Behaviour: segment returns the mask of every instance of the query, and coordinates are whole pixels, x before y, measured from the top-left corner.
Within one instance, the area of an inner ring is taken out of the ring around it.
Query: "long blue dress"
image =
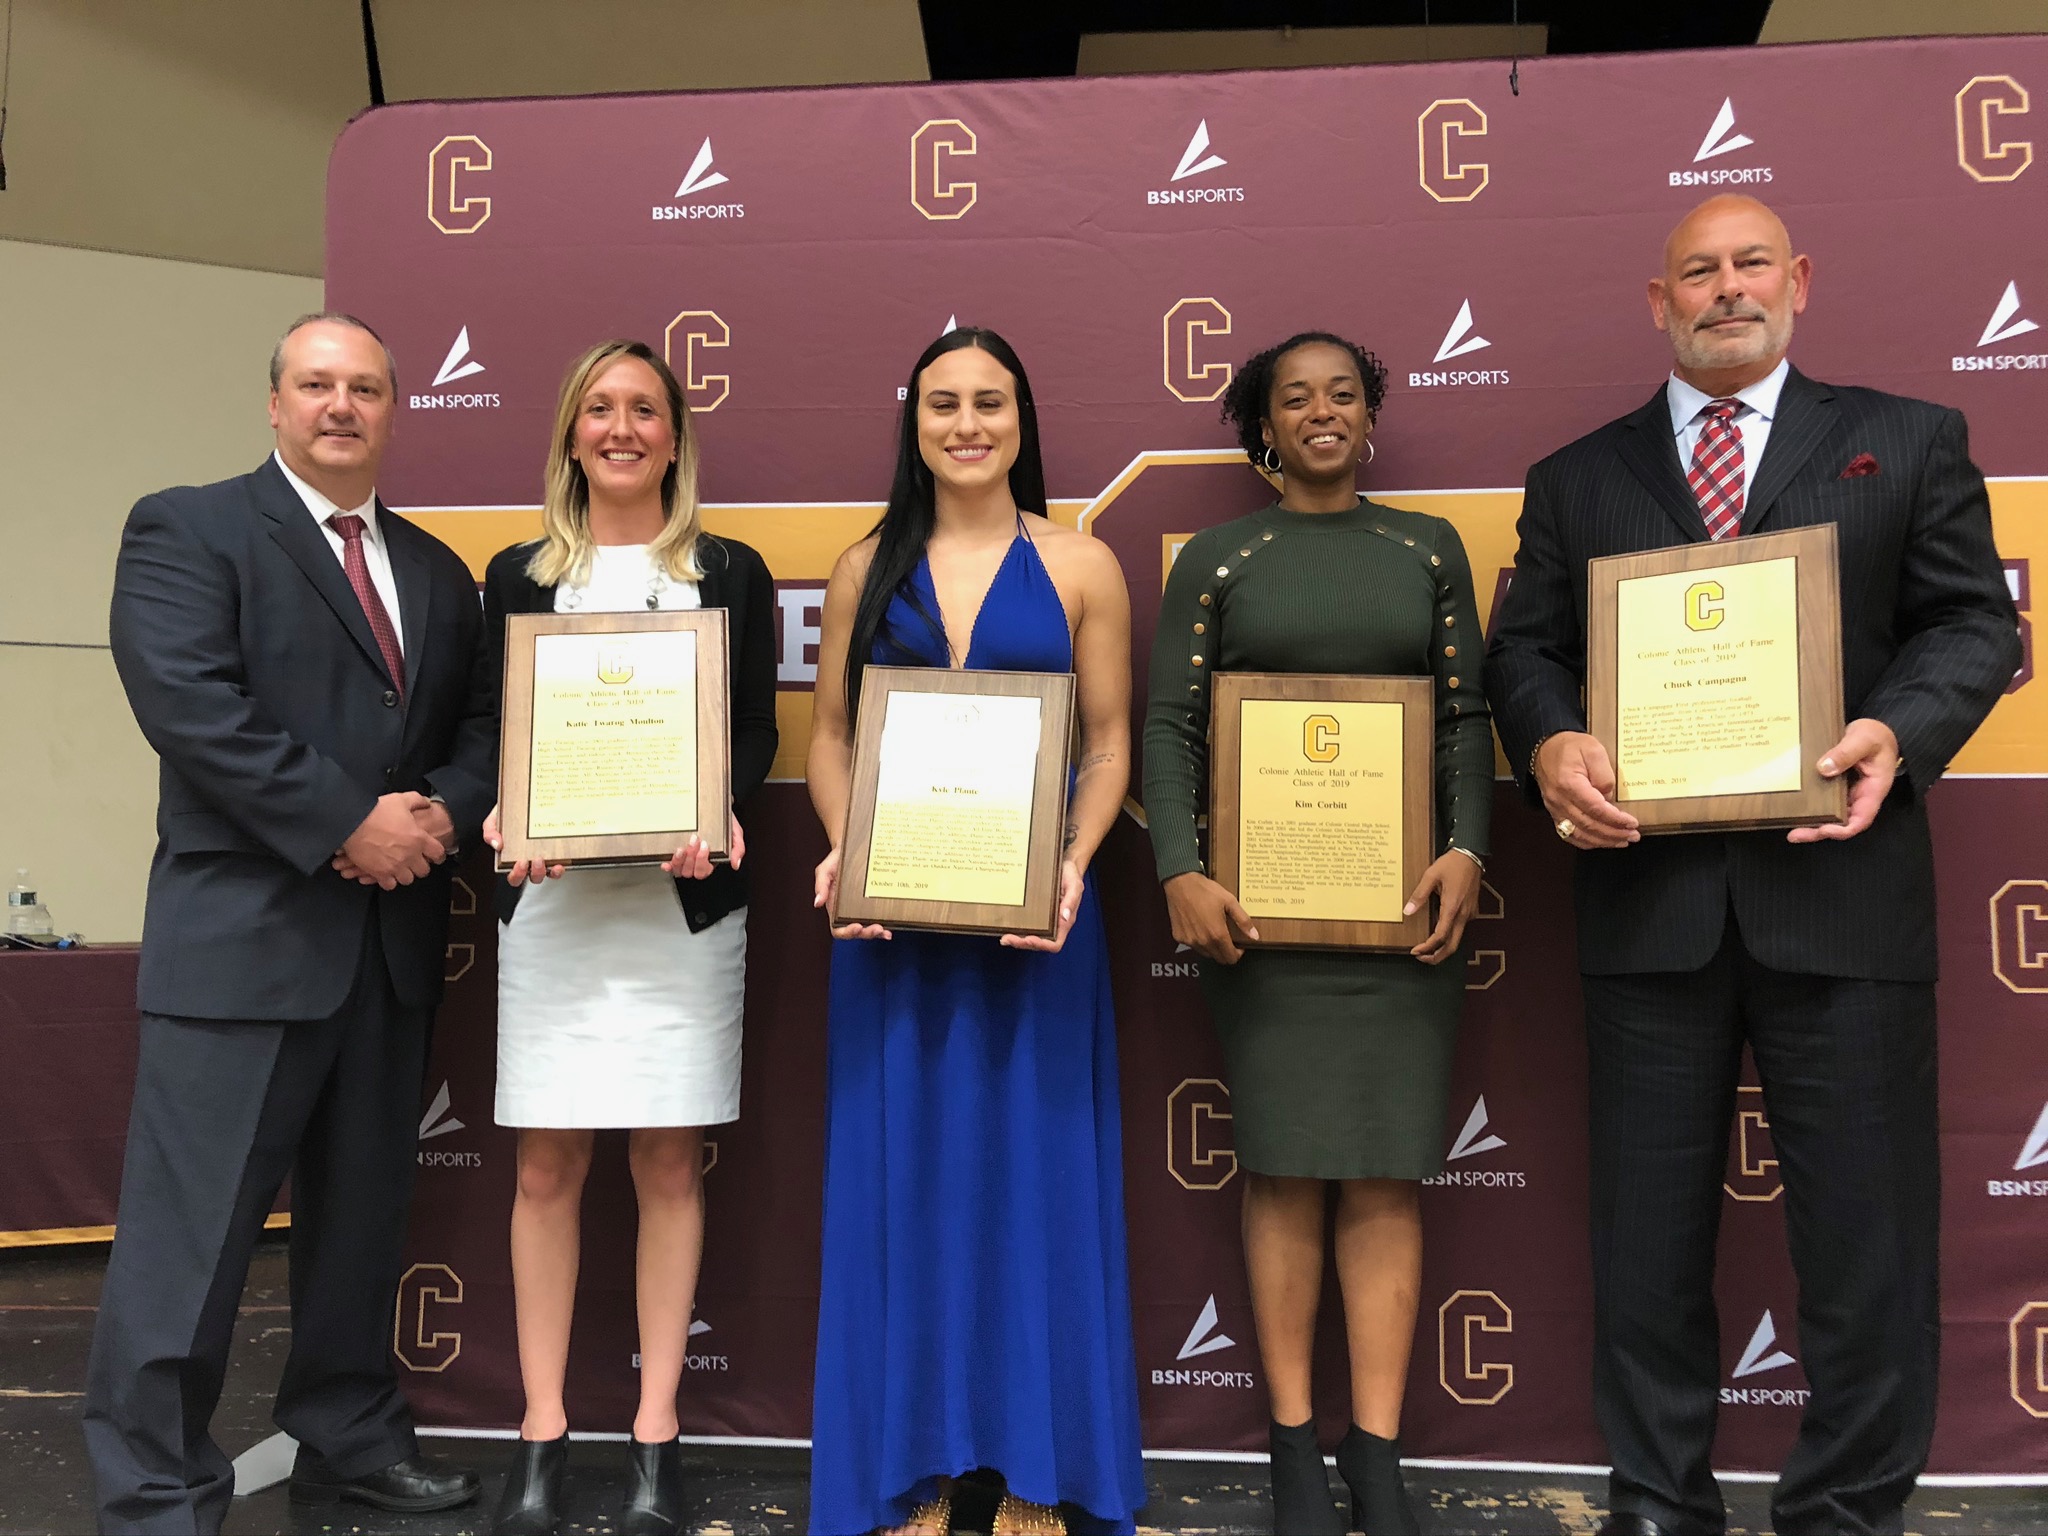
[[[810,1529],[817,1536],[841,1536],[901,1524],[942,1478],[980,1467],[999,1469],[1018,1498],[1084,1510],[1075,1531],[1130,1532],[1145,1497],[1127,1272],[1117,1062],[1105,937],[1092,881],[1060,953],[1004,949],[992,938],[895,930],[892,941],[836,941],[831,969],[822,1283],[815,1381]],[[1073,658],[1065,611],[1041,560],[1021,525],[975,621],[967,668],[1068,672]],[[908,583],[917,603],[898,593],[871,654],[876,664],[946,666],[950,658],[928,567],[921,562]]]

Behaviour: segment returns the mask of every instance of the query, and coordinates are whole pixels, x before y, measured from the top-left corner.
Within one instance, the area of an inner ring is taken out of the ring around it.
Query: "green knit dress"
[[[1454,844],[1482,857],[1488,849],[1494,755],[1479,666],[1483,645],[1468,562],[1456,530],[1444,520],[1361,501],[1348,512],[1296,513],[1273,507],[1194,536],[1182,549],[1167,580],[1153,652],[1144,734],[1144,799],[1160,880],[1206,868],[1197,822],[1207,817],[1210,679],[1218,671],[1428,676],[1434,680],[1436,853]],[[1406,955],[1254,948],[1233,966],[1203,960],[1200,975],[1225,1050],[1239,1163],[1260,1174],[1326,1179],[1431,1177],[1443,1167],[1445,1110],[1466,972],[1462,954],[1431,968]]]

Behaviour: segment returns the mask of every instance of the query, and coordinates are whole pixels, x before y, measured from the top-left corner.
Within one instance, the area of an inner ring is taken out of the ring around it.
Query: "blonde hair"
[[[695,581],[703,574],[696,555],[702,526],[697,491],[697,446],[690,412],[681,387],[666,361],[643,342],[616,339],[591,348],[570,367],[561,390],[546,468],[542,513],[543,537],[527,566],[528,575],[544,588],[588,578],[594,545],[589,526],[589,486],[584,470],[571,451],[583,397],[601,371],[624,357],[644,361],[660,379],[667,399],[678,456],[664,474],[661,490],[665,521],[663,532],[649,545],[649,555],[673,579]]]

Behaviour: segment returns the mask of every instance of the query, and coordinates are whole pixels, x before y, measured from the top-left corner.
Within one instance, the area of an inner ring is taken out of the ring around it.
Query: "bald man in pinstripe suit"
[[[1799,1338],[1812,1395],[1773,1500],[1779,1536],[1896,1536],[1932,1435],[1939,1326],[1934,877],[1924,793],[1992,708],[2021,661],[2017,621],[1992,539],[1988,499],[1959,413],[1933,404],[1806,379],[1785,358],[1812,274],[1775,214],[1753,199],[1723,195],[1700,205],[1672,232],[1649,307],[1676,354],[1673,375],[1643,407],[1552,454],[1529,472],[1513,583],[1496,617],[1486,668],[1489,701],[1517,778],[1572,846],[1590,1067],[1596,1411],[1614,1464],[1605,1536],[1720,1536],[1726,1516],[1709,1464],[1721,1371],[1712,1284],[1723,1172],[1743,1044],[1757,1062],[1786,1191],[1791,1250],[1800,1285]],[[1613,801],[1614,765],[1584,725],[1586,563],[1596,557],[1825,523],[1837,526],[1847,729],[1820,768],[1848,780],[1848,820],[1838,827],[1647,838]]]

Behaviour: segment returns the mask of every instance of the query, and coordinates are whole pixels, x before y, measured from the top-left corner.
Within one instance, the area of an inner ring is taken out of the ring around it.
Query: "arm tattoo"
[[[1117,754],[1113,752],[1099,751],[1082,757],[1077,766],[1077,771],[1084,772],[1101,765],[1115,760]]]

